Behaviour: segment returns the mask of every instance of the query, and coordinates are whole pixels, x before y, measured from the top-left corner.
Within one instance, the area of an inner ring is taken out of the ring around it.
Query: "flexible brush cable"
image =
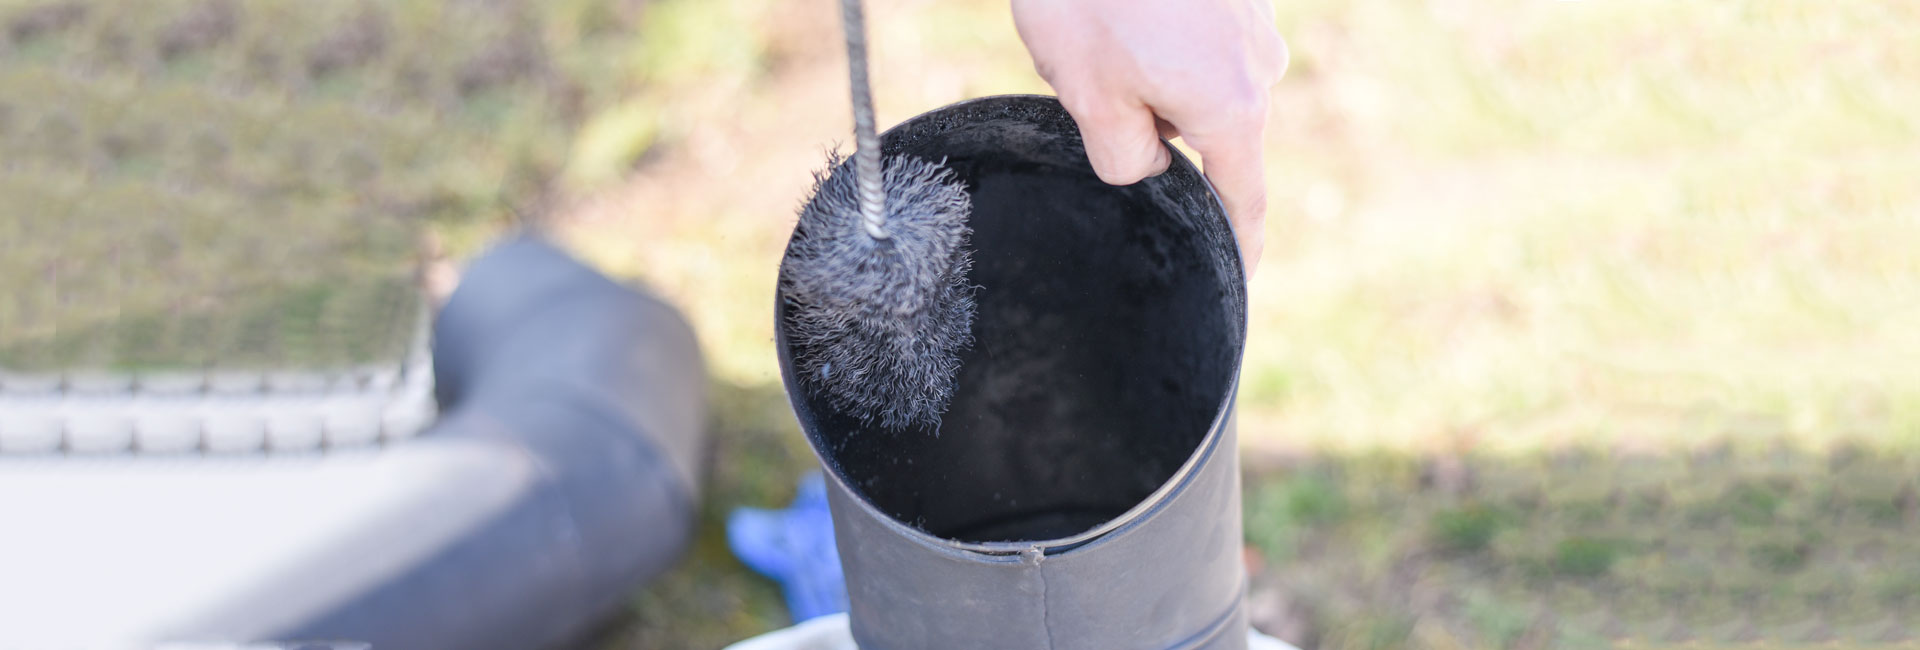
[[[858,189],[859,208],[866,233],[876,239],[887,239],[890,235],[886,229],[880,148],[869,78],[865,23],[861,0],[842,0],[843,24],[847,46],[852,108],[856,134],[856,150],[854,156]]]

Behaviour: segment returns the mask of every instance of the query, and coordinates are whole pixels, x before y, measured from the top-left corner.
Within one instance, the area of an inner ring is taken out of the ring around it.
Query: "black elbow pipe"
[[[693,535],[704,431],[706,378],[693,331],[670,305],[611,281],[536,238],[520,237],[499,246],[472,263],[434,327],[434,361],[443,417],[420,441],[459,437],[514,451],[530,463],[534,480],[511,503],[476,529],[355,597],[272,638],[345,639],[368,642],[375,648],[506,650],[547,647],[581,637],[602,617],[624,604],[636,586],[670,566]]]

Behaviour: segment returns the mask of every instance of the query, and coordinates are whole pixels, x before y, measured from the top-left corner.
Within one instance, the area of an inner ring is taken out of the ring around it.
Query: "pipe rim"
[[[1118,516],[1074,535],[1052,539],[1009,542],[970,542],[941,537],[916,528],[880,510],[867,495],[852,487],[835,463],[829,462],[813,429],[815,419],[803,396],[794,372],[783,318],[784,302],[776,286],[774,310],[774,341],[782,379],[802,432],[820,462],[831,485],[850,494],[860,511],[903,537],[930,548],[978,556],[1005,557],[1038,551],[1043,555],[1054,555],[1078,549],[1150,518],[1193,479],[1199,468],[1216,454],[1226,427],[1231,425],[1244,357],[1248,322],[1247,271],[1244,258],[1237,245],[1227,247],[1240,270],[1237,308],[1228,321],[1236,329],[1232,359],[1233,369],[1205,437],[1172,475],[1151,493]],[[893,126],[880,135],[883,142],[894,132],[968,108],[987,104],[1044,103],[1064,112],[1055,96],[1032,94],[1002,94],[962,100],[922,113]],[[1223,202],[1209,179],[1178,149],[1162,138],[1170,154],[1169,170],[1184,168],[1199,176],[1208,201],[1216,210],[1210,211],[1233,229]]]

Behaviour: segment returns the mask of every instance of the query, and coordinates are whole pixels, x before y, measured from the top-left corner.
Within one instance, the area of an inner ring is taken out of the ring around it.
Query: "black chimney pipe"
[[[895,433],[863,426],[796,382],[785,326],[785,299],[777,301],[776,343],[790,399],[809,441],[825,466],[839,552],[846,572],[853,637],[866,650],[962,648],[1233,649],[1246,645],[1239,477],[1232,405],[1246,332],[1245,275],[1224,209],[1202,174],[1176,150],[1168,172],[1127,187],[1109,186],[1094,176],[1074,121],[1051,96],[999,96],[966,101],[920,115],[883,134],[883,152],[945,161],[967,185],[973,201],[973,282],[980,286],[974,345],[964,356],[955,399],[938,427]]]

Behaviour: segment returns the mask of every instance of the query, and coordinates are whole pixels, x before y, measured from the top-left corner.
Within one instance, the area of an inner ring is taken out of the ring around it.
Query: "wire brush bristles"
[[[812,195],[803,206],[781,270],[780,285],[788,307],[785,324],[800,379],[810,390],[824,394],[834,409],[873,425],[896,431],[915,425],[936,425],[952,399],[961,352],[972,344],[971,327],[975,312],[974,289],[967,278],[971,265],[967,220],[972,204],[963,184],[944,166],[905,155],[887,159],[883,178],[886,238],[872,237],[862,223],[855,170],[835,153],[826,171],[816,172]]]

